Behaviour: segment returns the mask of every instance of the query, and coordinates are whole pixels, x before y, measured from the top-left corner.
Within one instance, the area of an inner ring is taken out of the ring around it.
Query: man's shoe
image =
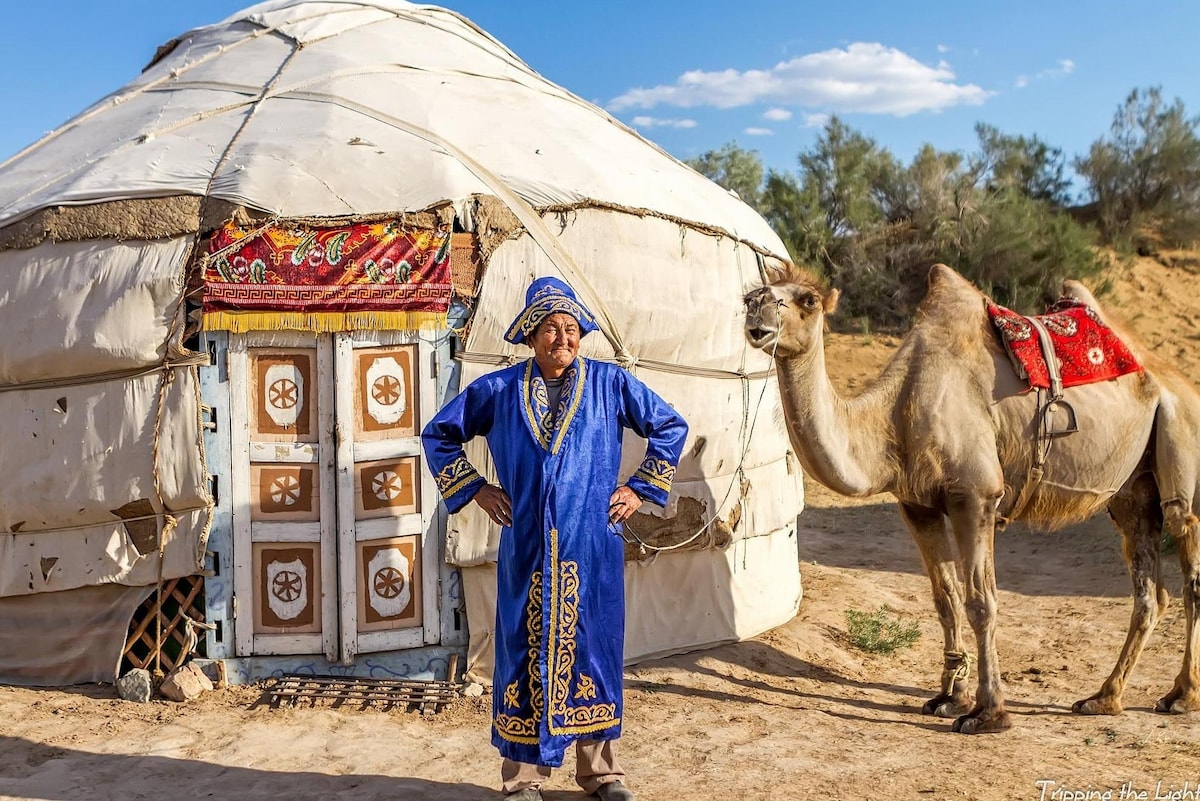
[[[543,796],[538,788],[526,788],[512,793],[504,794],[505,801],[543,801]]]
[[[629,789],[625,787],[621,781],[615,781],[603,784],[596,790],[596,796],[602,801],[635,801],[635,796]]]

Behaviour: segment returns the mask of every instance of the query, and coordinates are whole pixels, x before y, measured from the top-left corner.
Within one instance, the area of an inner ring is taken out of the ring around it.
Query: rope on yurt
[[[770,356],[772,366],[766,370],[751,372],[713,369],[651,360],[637,360],[638,367],[681,375],[725,379],[740,379],[743,391],[741,452],[729,486],[717,509],[723,508],[730,496],[734,485],[744,477],[744,465],[752,435],[755,428],[768,385],[767,379],[775,373],[774,364],[775,351],[778,345],[777,339]],[[523,360],[515,354],[501,355],[465,351],[454,354],[457,361],[498,366],[509,366]],[[718,519],[714,511],[713,516],[696,532],[684,541],[668,546],[653,546],[646,543],[630,528],[627,520],[625,526],[642,550],[665,551],[674,550],[692,543]],[[763,384],[752,416],[750,412],[750,383],[762,379]],[[613,363],[615,359],[600,358],[595,360]]]
[[[630,526],[626,519],[623,531],[627,531],[633,539],[625,538],[623,532],[621,537],[631,544],[636,543],[642,556],[648,551],[660,552],[676,550],[690,544],[711,527],[718,520],[717,510],[723,508],[731,496],[734,485],[744,481],[744,466],[751,440],[765,396],[768,383],[764,380],[753,414],[749,414],[749,405],[750,382],[748,374],[742,382],[743,396],[743,410],[741,430],[741,452],[725,494],[720,503],[714,508],[712,516],[694,533],[683,541],[667,546],[656,546],[648,544]],[[773,365],[779,341],[777,337],[770,354]]]
[[[161,371],[167,371],[186,366],[208,364],[208,354],[194,354],[182,358],[169,360],[159,365],[129,370],[51,379],[0,385],[0,393],[19,390],[32,390],[94,384],[112,381],[135,379]]]
[[[271,96],[275,99],[292,99],[318,101],[341,107],[383,123],[442,148],[490,189],[513,213],[525,228],[543,253],[576,290],[585,296],[585,302],[595,315],[600,329],[613,348],[617,362],[627,367],[636,362],[616,327],[607,305],[558,239],[550,230],[542,216],[528,203],[514,192],[505,182],[461,149],[440,135],[402,119],[349,99],[322,92],[292,89]]]
[[[734,379],[744,381],[764,380],[775,373],[774,368],[751,372],[710,368],[640,358],[635,362],[638,367],[661,372],[698,377],[721,379]],[[456,361],[496,366],[511,366],[527,358],[514,354],[495,354],[470,351],[459,351],[453,356]],[[596,361],[611,363],[619,363],[615,357],[589,357]]]
[[[738,245],[747,247],[758,255],[760,263],[764,257],[780,258],[769,250],[722,227],[704,223],[643,207],[633,207],[596,199],[590,198],[567,204],[553,204],[535,207],[540,214],[563,214],[580,210],[596,210],[616,212],[643,218],[650,217],[672,223],[685,230],[691,230],[710,236],[728,239]]]
[[[163,496],[160,468],[161,442],[169,388],[177,377],[170,356],[173,350],[182,351],[182,334],[186,321],[186,304],[187,270],[197,245],[194,238],[182,255],[178,272],[180,290],[172,311],[164,348],[163,363],[158,367],[160,371],[151,450],[151,478],[156,501],[157,556],[158,560],[155,590],[155,631],[152,675],[158,678],[162,677],[163,622],[165,555],[167,542],[177,527],[177,518],[169,512]],[[199,364],[208,362],[207,354],[192,354],[186,358],[188,367],[194,374]],[[202,449],[203,428],[198,425],[198,429]],[[198,381],[197,386],[197,414],[199,415]]]
[[[56,526],[51,529],[22,528],[6,533],[39,534],[55,534],[93,529],[148,520],[156,520],[161,516],[157,512],[151,514],[123,517],[118,521],[111,521],[84,523],[66,526]],[[179,515],[190,512],[202,511],[211,508],[205,504],[204,506],[196,506],[180,507],[173,510]]]

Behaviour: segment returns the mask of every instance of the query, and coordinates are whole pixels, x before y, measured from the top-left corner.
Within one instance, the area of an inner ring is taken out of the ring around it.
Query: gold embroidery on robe
[[[644,480],[654,486],[665,491],[670,491],[676,468],[669,461],[652,457],[647,457],[636,472],[635,476]]]
[[[494,723],[496,731],[503,739],[524,744],[537,744],[538,725],[541,719],[544,700],[538,667],[542,621],[542,572],[538,571],[532,575],[526,611],[528,680],[531,699],[532,717],[526,717],[501,713],[496,716]],[[520,709],[519,683],[515,681],[505,689],[504,701],[509,708]]]
[[[548,727],[552,734],[583,734],[597,731],[617,725],[620,719],[616,715],[616,704],[599,704],[568,707],[575,667],[580,577],[578,563],[573,561],[558,562],[558,531],[551,530],[551,568],[558,574],[559,580],[551,585],[550,649],[548,654],[551,661],[548,672],[551,683],[551,694]]]
[[[558,530],[550,531],[550,587],[548,671],[551,683],[549,703],[548,726],[551,735],[586,734],[619,725],[615,703],[569,706],[571,698],[589,700],[597,696],[595,681],[587,675],[575,673],[580,578],[578,562],[572,561],[558,562]],[[539,725],[545,713],[546,699],[538,668],[543,620],[542,588],[543,580],[542,571],[532,574],[526,612],[528,657],[528,683],[531,700],[532,717],[498,714],[493,724],[503,739],[521,743],[537,743]],[[510,708],[519,708],[518,684],[513,683],[505,690],[504,701]]]
[[[587,371],[585,360],[577,359],[565,374],[565,382],[555,411],[550,409],[547,389],[544,379],[534,375],[534,359],[527,362],[523,380],[523,409],[531,429],[541,447],[553,453],[557,453],[562,444],[581,403]]]
[[[465,457],[460,456],[442,469],[435,477],[436,483],[440,492],[444,498],[448,499],[481,476]]]
[[[580,673],[576,689],[574,695],[575,699],[589,700],[596,698],[596,687],[593,679],[585,674]]]

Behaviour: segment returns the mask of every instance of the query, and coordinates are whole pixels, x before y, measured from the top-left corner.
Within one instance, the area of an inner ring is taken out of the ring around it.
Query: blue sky
[[[1200,3],[1182,0],[1113,1],[1011,0],[816,3],[799,0],[748,2],[621,0],[581,3],[540,0],[460,0],[445,4],[491,33],[549,79],[602,106],[683,160],[732,141],[759,152],[768,167],[793,171],[798,153],[811,147],[824,119],[833,113],[907,162],[924,142],[943,150],[973,150],[976,122],[990,123],[1006,134],[1036,135],[1074,157],[1107,132],[1116,108],[1132,89],[1160,85],[1167,100],[1180,98],[1191,116],[1200,115]],[[0,91],[7,114],[0,131],[0,160],[7,157],[134,77],[162,43],[190,29],[219,20],[250,4],[241,0],[13,0],[0,33],[0,72],[8,76]]]

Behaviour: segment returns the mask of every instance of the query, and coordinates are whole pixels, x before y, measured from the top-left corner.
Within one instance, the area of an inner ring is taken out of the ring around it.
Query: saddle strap
[[[1057,436],[1053,426],[1053,419],[1056,407],[1060,405],[1070,407],[1062,399],[1060,382],[1058,395],[1045,396],[1042,389],[1037,390],[1038,402],[1035,414],[1035,428],[1031,464],[1020,492],[1011,507],[1004,514],[997,509],[997,524],[1001,529],[1023,512],[1044,475],[1044,468],[1053,441]],[[1052,383],[1057,379],[1057,371],[1050,371]],[[1072,422],[1072,429],[1060,433],[1071,433],[1075,430]],[[1047,364],[1052,363],[1047,358]]]
[[[1038,332],[1040,349],[1046,366],[1050,383],[1050,398],[1048,403],[1053,403],[1062,398],[1063,394],[1063,381],[1059,361],[1054,349],[1050,334],[1043,322],[1036,317],[1025,317]]]

